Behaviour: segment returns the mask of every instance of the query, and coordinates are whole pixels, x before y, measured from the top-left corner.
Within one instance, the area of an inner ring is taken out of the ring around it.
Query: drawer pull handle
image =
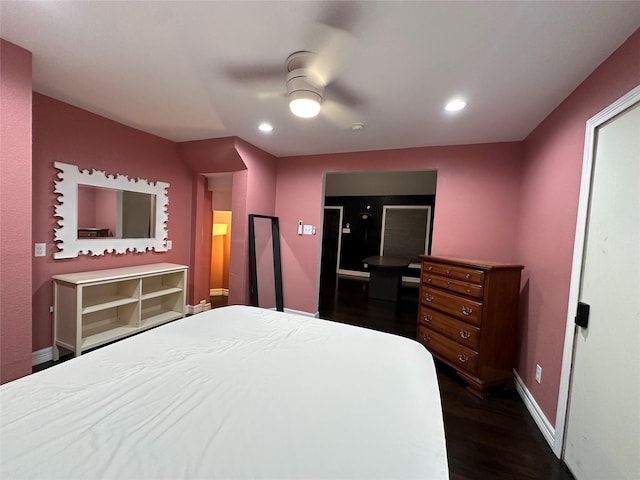
[[[428,302],[430,302],[434,300],[434,297],[432,295],[426,294],[425,296],[425,300]]]
[[[451,287],[450,286],[450,282],[447,282],[446,285],[447,288]]]
[[[461,310],[464,315],[467,316],[471,315],[473,313],[473,309],[467,306],[462,306]]]
[[[430,266],[426,269],[429,271],[432,271],[432,266]]]
[[[470,278],[470,274],[468,272],[465,276],[466,279],[469,279]]]
[[[459,333],[461,338],[466,339],[470,338],[471,334],[470,332],[461,329]]]
[[[446,274],[450,274],[451,273],[449,269],[447,269],[446,272]]]
[[[431,339],[428,335],[424,334],[423,333],[422,340],[425,342],[430,342],[431,340]]]
[[[427,281],[427,283],[432,283],[432,279],[430,278],[428,278]]]
[[[467,362],[468,358],[467,356],[461,353],[458,353],[458,358],[460,362],[465,363]]]
[[[424,315],[423,319],[427,322],[431,322],[432,320],[432,316],[427,314],[428,315]]]

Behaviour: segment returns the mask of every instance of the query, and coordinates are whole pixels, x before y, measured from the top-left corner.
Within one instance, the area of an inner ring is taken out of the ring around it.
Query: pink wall
[[[212,240],[211,192],[207,188],[207,178],[201,175],[195,175],[193,183],[193,198],[191,215],[192,219],[192,229],[194,233],[191,251],[191,270],[189,274],[188,297],[188,304],[195,305],[203,301],[209,302],[210,295],[210,277],[211,267],[210,263]]]
[[[231,232],[231,251],[229,263],[229,304],[248,304],[248,250],[247,237],[248,213],[257,213],[273,215],[275,204],[276,168],[275,157],[236,137],[215,139],[180,143],[177,147],[178,155],[191,167],[194,172],[202,174],[228,172],[234,172],[231,199],[232,209]],[[193,292],[192,300],[199,301],[204,293],[203,287],[205,278],[210,278],[210,263],[211,247],[203,242],[195,245],[191,257],[197,265],[196,280],[198,290]],[[209,243],[211,239],[211,192],[199,187],[193,200],[199,211],[195,214],[198,220],[194,224],[195,232],[203,232],[208,229]],[[208,207],[208,214],[203,213]]]
[[[95,227],[100,228],[105,228],[109,229],[109,236],[116,236],[118,213],[117,214],[118,193],[116,190],[106,189],[96,189],[95,197],[96,221]]]
[[[248,214],[274,215],[275,211],[276,187],[276,159],[271,155],[237,138],[235,148],[247,167],[247,171],[237,172],[233,174],[232,205],[231,249],[229,273],[229,304],[249,304],[248,246]]]
[[[283,158],[278,160],[276,214],[280,219],[282,244],[284,297],[285,307],[313,313],[317,311],[320,236],[297,236],[298,220],[322,227],[323,177],[326,172],[376,170],[437,170],[437,186],[432,251],[433,255],[450,255],[505,262],[514,262],[514,243],[522,153],[521,142],[441,147],[432,147]]]
[[[96,193],[97,189],[89,186],[79,186],[77,190],[77,222],[78,228],[89,228],[96,227]]]
[[[586,121],[640,83],[640,29],[597,69],[553,112],[525,140],[525,159],[521,187],[519,217],[516,238],[516,258],[528,267],[523,273],[522,316],[521,321],[520,354],[517,371],[549,420],[555,421],[568,305],[568,298],[583,154]],[[539,384],[534,381],[536,362],[543,367],[543,381]]]
[[[47,256],[33,259],[32,303],[33,307],[33,351],[52,346],[52,318],[48,308],[52,303],[52,287],[51,276],[60,273],[94,270],[160,262],[168,262],[189,265],[193,232],[190,215],[184,213],[192,211],[192,185],[194,174],[177,156],[173,142],[134,129],[34,92],[33,97],[33,241],[47,243]],[[119,173],[152,181],[165,181],[170,183],[169,191],[168,222],[169,237],[173,242],[173,250],[166,252],[129,253],[120,255],[110,254],[103,256],[81,256],[73,259],[53,260],[53,253],[56,249],[54,239],[54,206],[58,198],[54,193],[54,182],[57,172],[52,165],[55,160],[77,165],[81,168],[103,170],[111,174]]]
[[[207,181],[203,175],[212,173],[245,171],[247,167],[240,156],[235,147],[236,139],[232,137],[219,138],[178,143],[176,149],[178,154],[185,164],[189,165],[192,170],[198,177],[194,184],[192,220],[192,228],[195,233],[195,241],[191,253],[191,259],[194,267],[189,274],[189,290],[188,303],[192,305],[209,298],[211,271],[212,192],[207,189]],[[244,196],[236,198],[239,210],[244,207],[245,200]],[[246,194],[246,186],[238,186],[239,191],[243,189]],[[247,241],[242,237],[238,237],[237,241]]]
[[[275,309],[277,307],[276,298],[274,263],[274,247],[272,231],[272,220],[263,218],[254,218],[255,249],[256,261],[256,269],[258,301],[258,305],[263,308],[271,308]]]
[[[0,39],[0,109],[1,113],[0,132],[0,246],[1,279],[0,302],[0,383],[4,383],[31,373],[32,353],[31,295],[32,273],[32,231],[28,220],[32,214],[32,187],[31,183],[32,165],[32,56],[30,52]]]

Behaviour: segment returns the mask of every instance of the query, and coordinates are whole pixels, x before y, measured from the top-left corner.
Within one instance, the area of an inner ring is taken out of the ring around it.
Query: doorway
[[[208,188],[212,193],[212,201],[211,208],[212,220],[209,294],[212,308],[228,305],[229,289],[229,274],[231,243],[232,205],[232,174],[227,172],[222,174],[212,174],[208,176]]]
[[[354,324],[364,321],[368,327],[388,331],[400,328],[405,336],[415,337],[415,318],[417,314],[417,300],[419,269],[409,269],[403,277],[403,285],[397,302],[376,301],[368,298],[368,284],[369,272],[362,260],[369,256],[380,255],[385,230],[381,227],[387,211],[403,212],[403,206],[416,207],[427,214],[425,229],[432,229],[435,201],[437,172],[433,170],[411,171],[386,171],[331,172],[325,173],[324,192],[323,225],[321,243],[318,300],[319,312],[322,317]],[[423,236],[421,241],[427,251],[429,245]],[[393,238],[386,238],[387,244],[393,246]],[[367,306],[363,309],[360,299]],[[424,253],[419,247],[418,253]]]
[[[210,299],[212,307],[224,306],[228,304],[229,286],[229,273],[231,238],[231,223],[232,211],[215,210],[212,212],[213,216],[211,258]]]
[[[638,180],[640,176],[640,86],[587,122],[587,137],[575,245],[557,422],[560,430],[553,449],[560,452],[577,480],[604,478],[640,478],[640,460],[637,453],[640,449],[640,378],[637,373],[640,357],[636,344],[640,338],[640,309],[637,301],[640,288],[640,198]],[[588,322],[583,307],[579,326],[574,324],[578,302],[590,305]]]
[[[335,282],[335,278],[339,268],[339,264],[341,249],[341,229],[343,213],[343,207],[339,206],[325,206],[323,217],[323,231],[321,251],[321,284],[325,282]]]

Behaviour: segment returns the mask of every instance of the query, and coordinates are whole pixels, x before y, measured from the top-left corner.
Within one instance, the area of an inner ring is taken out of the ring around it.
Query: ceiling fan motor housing
[[[315,53],[303,51],[297,52],[289,56],[286,63],[288,72],[286,80],[287,94],[292,100],[297,96],[296,93],[307,96],[311,95],[317,97],[317,101],[321,102],[324,89],[324,86],[317,73],[312,70],[311,65],[312,61],[317,57]]]

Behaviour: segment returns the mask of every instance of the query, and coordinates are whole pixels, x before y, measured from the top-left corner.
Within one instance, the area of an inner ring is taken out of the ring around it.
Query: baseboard
[[[352,277],[369,278],[369,272],[356,271],[343,269],[339,269],[338,272],[339,275],[350,276]]]
[[[285,308],[284,311],[286,313],[290,313],[298,315],[316,318],[319,318],[319,312],[316,312],[315,314],[308,312]]]
[[[521,397],[525,405],[536,424],[546,440],[549,444],[552,450],[554,449],[555,439],[555,429],[549,421],[515,370],[514,371],[515,385],[518,393]]]
[[[343,269],[339,269],[338,272],[339,275],[370,279],[370,272],[356,271]],[[416,284],[416,285],[420,283],[420,279],[415,277],[411,277],[403,276],[401,282],[411,284]]]
[[[46,347],[46,348],[33,352],[32,353],[32,366],[38,365],[53,360],[53,347]]]
[[[229,296],[229,290],[225,288],[213,288],[215,289],[210,289],[210,296]]]
[[[186,305],[186,315],[192,315],[204,312],[205,311],[211,310],[212,306],[210,302],[208,302],[205,300],[201,300],[198,304],[194,305]]]

